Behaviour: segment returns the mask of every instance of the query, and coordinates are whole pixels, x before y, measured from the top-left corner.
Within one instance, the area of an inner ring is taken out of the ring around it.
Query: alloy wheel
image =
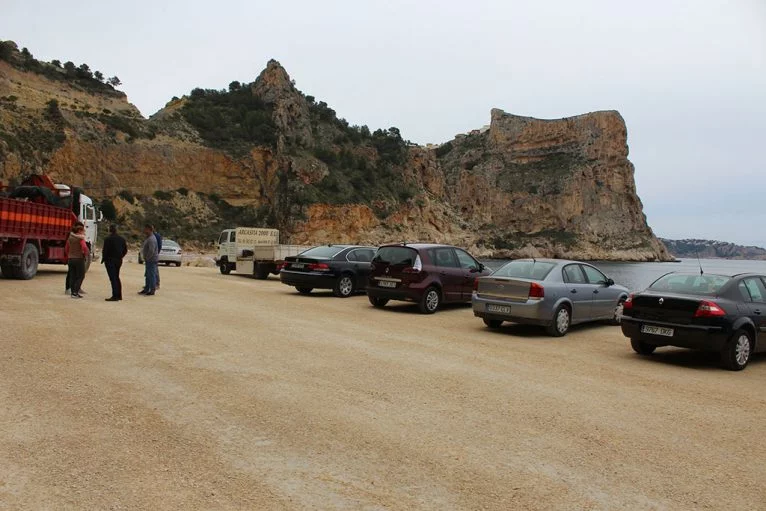
[[[353,290],[353,283],[350,277],[344,275],[339,282],[338,286],[341,296],[347,296],[351,294]]]
[[[735,351],[735,357],[736,361],[740,366],[744,366],[748,362],[750,355],[750,349],[751,351],[750,342],[748,336],[744,334],[739,336],[736,342]]]
[[[432,289],[428,293],[426,297],[426,306],[429,311],[434,311],[438,307],[439,301],[439,296],[437,291]]]
[[[556,321],[556,325],[559,332],[562,333],[567,331],[569,327],[570,318],[569,317],[569,313],[567,309],[562,307],[559,311],[557,315]]]

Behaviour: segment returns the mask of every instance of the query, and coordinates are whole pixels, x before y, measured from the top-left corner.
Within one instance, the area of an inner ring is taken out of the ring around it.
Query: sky
[[[472,0],[295,0],[284,2],[253,0],[217,2],[194,0],[72,0],[68,2],[35,0],[0,0],[0,39],[10,39],[30,49],[37,59],[83,62],[109,76],[118,75],[131,102],[148,117],[174,96],[186,94],[195,87],[224,88],[233,80],[252,82],[272,57],[280,61],[302,91],[326,102],[351,123],[373,128],[397,126],[405,138],[420,143],[438,143],[489,123],[490,110],[496,107],[515,114],[544,118],[559,118],[597,110],[618,110],[626,120],[631,160],[636,168],[635,178],[648,220],[657,235],[670,238],[703,238],[766,246],[766,156],[761,153],[766,141],[766,0],[647,0],[639,2],[596,0],[560,1]]]

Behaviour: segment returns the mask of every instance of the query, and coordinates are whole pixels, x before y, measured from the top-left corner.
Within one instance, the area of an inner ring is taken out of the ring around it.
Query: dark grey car
[[[628,289],[618,285],[594,266],[583,262],[551,259],[524,259],[511,261],[489,276],[477,279],[472,301],[475,316],[483,318],[486,325],[497,329],[504,321],[545,326],[551,335],[564,336],[571,325],[591,321],[608,320],[618,325],[622,315],[622,305],[628,297]]]

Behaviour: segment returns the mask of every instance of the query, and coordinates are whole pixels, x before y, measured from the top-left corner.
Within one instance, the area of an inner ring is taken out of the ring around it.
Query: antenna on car
[[[699,255],[699,251],[697,250],[695,250],[697,258],[700,271],[700,275],[704,275],[704,272],[702,267],[701,262]]]

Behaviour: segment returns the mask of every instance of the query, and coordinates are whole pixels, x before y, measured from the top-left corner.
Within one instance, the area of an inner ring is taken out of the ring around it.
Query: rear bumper
[[[390,300],[407,301],[415,302],[419,301],[423,293],[424,289],[413,288],[409,287],[391,289],[378,287],[377,282],[369,283],[365,290],[370,297]]]
[[[321,273],[295,272],[287,270],[282,270],[279,274],[281,282],[286,285],[296,287],[319,289],[333,289],[337,278],[335,274]]]
[[[181,263],[182,259],[181,260],[181,255],[175,254],[165,254],[159,253],[158,263]]]
[[[673,346],[705,351],[719,351],[724,348],[731,334],[729,329],[719,326],[708,326],[688,325],[639,320],[627,316],[623,316],[621,323],[621,328],[624,335],[629,338],[641,341],[654,346]],[[673,337],[642,333],[641,329],[643,324],[673,329]]]
[[[522,324],[543,325],[547,325],[551,323],[553,313],[548,304],[545,300],[539,300],[523,302],[513,302],[482,297],[474,293],[472,299],[472,305],[474,316],[486,319],[507,321]],[[488,305],[510,306],[510,313],[490,312],[486,310]]]

